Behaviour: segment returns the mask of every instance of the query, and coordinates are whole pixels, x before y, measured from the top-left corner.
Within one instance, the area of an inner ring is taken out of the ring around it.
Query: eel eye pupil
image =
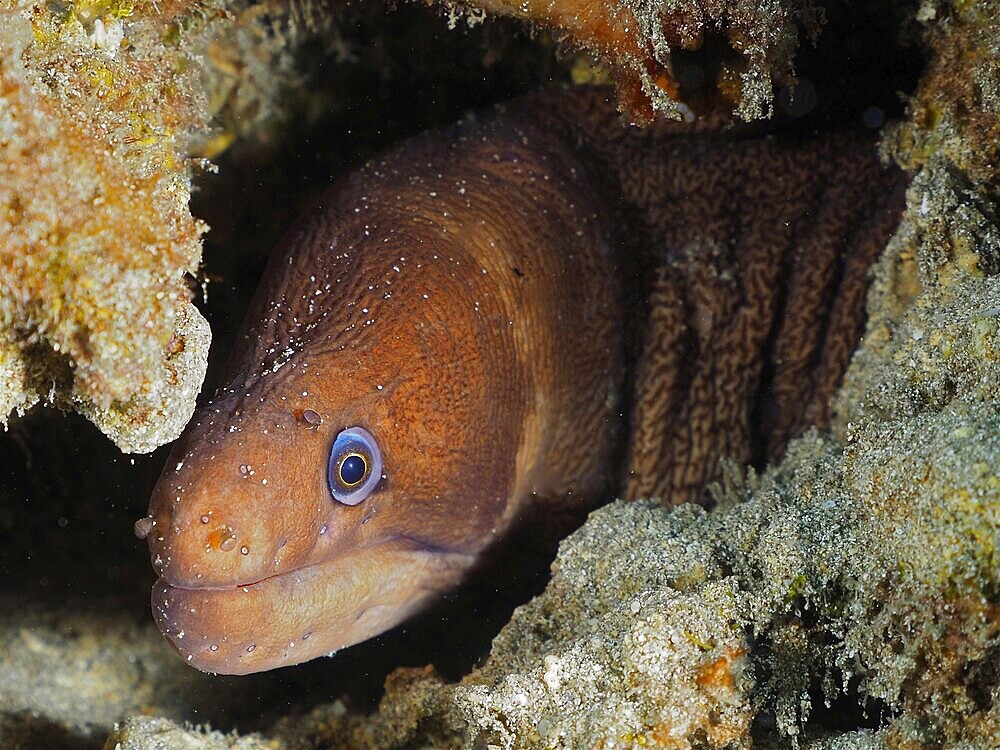
[[[344,484],[348,486],[353,486],[358,484],[364,479],[367,472],[367,464],[364,458],[357,454],[350,454],[343,459],[340,468],[340,477]]]

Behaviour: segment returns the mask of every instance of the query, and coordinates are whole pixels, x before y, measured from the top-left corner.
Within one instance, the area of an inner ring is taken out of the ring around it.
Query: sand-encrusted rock
[[[929,746],[988,748],[996,728],[996,656],[1000,642],[996,595],[1000,585],[997,551],[1000,540],[1000,403],[872,424],[847,448],[815,432],[793,443],[783,464],[762,476],[716,488],[721,509],[708,513],[694,506],[669,510],[650,503],[614,503],[595,512],[585,526],[563,543],[547,591],[519,609],[494,642],[489,661],[456,684],[447,684],[429,670],[401,671],[390,680],[379,712],[369,717],[347,713],[341,705],[318,710],[306,720],[288,720],[273,736],[279,747],[403,748],[408,747],[745,747],[795,736],[814,749]],[[840,711],[874,697],[892,719],[878,732],[812,738],[810,720],[836,700]]]
[[[937,156],[979,185],[991,185],[995,192],[1000,176],[1000,15],[996,0],[965,2],[961,0],[922,0],[915,14],[915,20],[920,23],[925,43],[929,51],[929,61],[917,91],[909,103],[910,115],[895,133],[893,139],[897,157],[908,168],[915,169]]]
[[[177,89],[171,90],[169,77],[148,71],[166,55],[123,51],[126,6],[110,2],[96,18],[86,15],[91,6],[59,12],[55,6],[19,6],[3,13],[0,104],[0,204],[7,208],[0,216],[0,326],[7,351],[5,379],[14,387],[6,395],[2,420],[39,400],[65,404],[82,401],[99,413],[164,389],[171,376],[163,363],[169,341],[180,340],[190,351],[200,346],[202,375],[208,336],[187,337],[178,327],[178,311],[191,299],[183,274],[197,272],[203,228],[188,212],[190,164],[182,158],[193,127],[204,126],[204,114],[183,77],[177,77]],[[133,419],[144,426],[155,420],[155,415],[136,409]],[[181,378],[199,377],[196,357],[193,372]]]
[[[752,721],[770,715],[780,736],[807,734],[811,715],[824,712],[824,701],[876,698],[898,716],[884,732],[896,742],[986,743],[968,721],[983,716],[982,693],[995,688],[990,667],[1000,641],[995,595],[1000,581],[998,564],[1000,404],[992,408],[884,425],[858,438],[845,455],[840,445],[815,433],[794,443],[781,466],[748,483],[718,490],[724,507],[710,514],[695,508],[668,510],[649,503],[613,504],[594,513],[586,525],[564,542],[545,593],[520,609],[495,641],[489,661],[453,686],[426,672],[407,672],[392,680],[378,714],[328,721],[327,740],[352,747],[489,746],[508,748],[561,747],[750,747]]]
[[[233,734],[226,734],[205,729],[193,729],[162,718],[132,717],[117,725],[104,746],[105,750],[275,750],[275,744],[259,736],[251,735],[240,737]]]
[[[269,35],[262,7],[245,4],[165,2],[150,5],[114,0],[50,3],[16,0],[0,9],[0,380],[0,424],[40,402],[81,410],[126,451],[148,451],[176,437],[189,417],[203,379],[210,337],[207,325],[191,302],[190,280],[199,272],[204,225],[189,210],[193,173],[211,167],[203,157],[215,155],[240,134],[266,123],[288,78],[290,40]]]

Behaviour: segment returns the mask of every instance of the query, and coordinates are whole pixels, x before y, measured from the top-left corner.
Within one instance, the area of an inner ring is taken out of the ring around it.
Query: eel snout
[[[297,428],[292,416],[277,410],[265,417],[257,414],[226,417],[226,400],[211,405],[201,422],[176,446],[150,500],[151,525],[147,535],[154,571],[171,585],[192,588],[215,588],[254,583],[305,566],[329,551],[319,548],[345,542],[320,529],[327,523],[327,505],[316,500],[317,490],[311,486],[323,480],[302,468],[323,460],[323,441]],[[304,434],[296,435],[297,450],[290,456],[282,448],[293,430]]]
[[[157,624],[186,662],[203,671],[230,674],[246,674],[306,661],[368,639],[410,617],[457,583],[472,561],[467,555],[426,551],[403,542],[386,542],[374,548],[360,548],[335,559],[271,577],[251,585],[217,589],[194,589],[172,586],[161,578],[152,589],[152,608]]]
[[[207,672],[243,674],[299,663],[370,638],[417,613],[456,585],[475,562],[474,554],[447,545],[429,544],[421,536],[419,516],[412,530],[394,520],[393,509],[413,506],[415,498],[388,485],[368,502],[353,505],[332,501],[325,471],[340,425],[356,418],[349,410],[316,398],[298,402],[292,396],[312,389],[299,378],[273,393],[260,408],[248,408],[247,399],[222,399],[205,406],[174,450],[152,496],[144,530],[158,579],[150,599],[156,623],[188,664]],[[375,408],[368,408],[369,425],[381,435],[387,434]],[[399,452],[391,438],[383,441],[388,460]]]

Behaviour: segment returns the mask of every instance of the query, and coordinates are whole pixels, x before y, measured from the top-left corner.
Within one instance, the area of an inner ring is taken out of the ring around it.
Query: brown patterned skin
[[[189,663],[208,672],[246,673],[304,661],[371,637],[408,617],[454,586],[531,504],[590,506],[619,491],[675,502],[696,498],[724,456],[743,461],[778,455],[789,437],[829,418],[827,403],[860,333],[867,269],[897,220],[899,177],[878,166],[871,140],[843,134],[773,138],[717,123],[623,128],[604,90],[577,90],[536,94],[456,126],[412,139],[335,185],[290,231],[264,276],[221,396],[201,409],[175,448],[151,500],[148,539],[159,580],[151,598],[159,626]],[[384,456],[384,480],[359,506],[333,501],[326,480],[327,457],[338,432],[359,425],[374,435]],[[628,450],[628,472],[614,460]]]
[[[626,204],[634,210],[628,243],[641,279],[639,297],[645,304],[640,352],[633,375],[628,467],[621,490],[627,498],[655,497],[671,504],[701,499],[704,486],[720,474],[719,458],[760,465],[780,458],[788,441],[812,425],[826,427],[830,421],[830,398],[838,387],[863,329],[865,296],[871,266],[896,226],[904,203],[904,175],[879,165],[871,136],[846,131],[768,135],[759,129],[706,122],[697,127],[663,123],[642,131],[617,129],[618,137],[591,140],[600,160],[613,165]],[[613,117],[592,106],[583,126],[589,132],[616,132]]]

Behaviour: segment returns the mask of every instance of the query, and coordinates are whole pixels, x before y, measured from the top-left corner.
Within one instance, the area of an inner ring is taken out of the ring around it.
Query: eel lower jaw
[[[153,587],[151,605],[157,625],[180,655],[191,665],[203,671],[224,674],[247,674],[304,662],[376,636],[426,608],[459,583],[476,561],[476,555],[414,548],[404,542],[390,541],[358,549],[296,570],[268,577],[255,583],[223,588],[190,588],[172,585],[161,577]]]

